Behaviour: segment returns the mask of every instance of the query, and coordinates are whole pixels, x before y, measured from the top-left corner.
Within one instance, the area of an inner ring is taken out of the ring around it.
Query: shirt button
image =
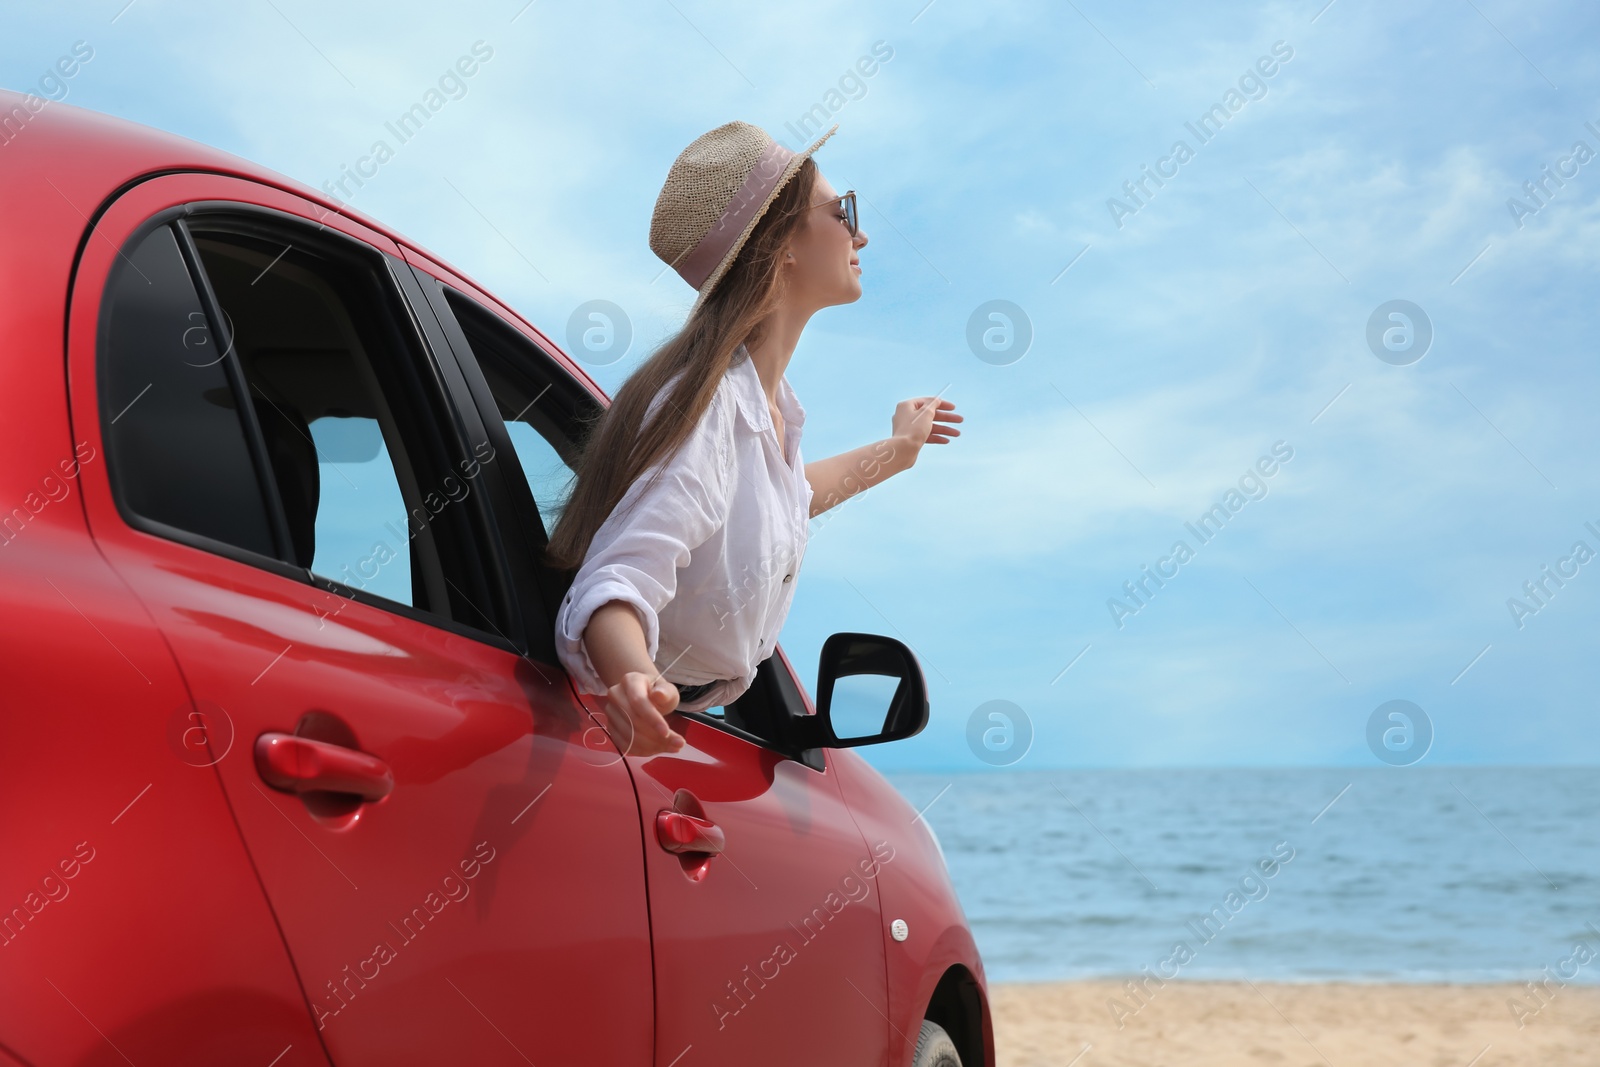
[[[784,575],[783,582],[787,583],[791,581],[793,577],[792,573]]]

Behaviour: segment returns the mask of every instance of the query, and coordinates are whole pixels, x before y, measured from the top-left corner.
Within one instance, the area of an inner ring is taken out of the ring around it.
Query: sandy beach
[[[1469,1067],[1592,1067],[1600,1062],[1600,988],[1554,987],[1542,1007],[1522,985],[1365,985],[1171,981],[1150,991],[1141,1006],[1119,982],[1105,981],[999,984],[990,987],[999,1067],[1265,1067]],[[1108,1004],[1113,998],[1121,1004],[1121,1029]],[[1507,1000],[1522,1004],[1521,1027]]]

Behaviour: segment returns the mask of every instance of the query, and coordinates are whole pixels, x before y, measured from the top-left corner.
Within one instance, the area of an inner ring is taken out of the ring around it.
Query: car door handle
[[[707,819],[673,810],[662,810],[657,814],[656,825],[658,841],[665,850],[677,854],[719,854],[724,851],[725,837],[722,829]]]
[[[393,790],[394,780],[391,770],[381,759],[351,748],[281,732],[269,732],[258,737],[255,746],[255,762],[261,778],[274,788],[293,793],[330,792],[356,795],[369,802],[382,799]]]

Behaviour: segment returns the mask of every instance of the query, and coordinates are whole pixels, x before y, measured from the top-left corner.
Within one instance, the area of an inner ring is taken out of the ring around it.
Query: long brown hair
[[[760,341],[760,325],[779,305],[782,294],[781,257],[789,238],[802,224],[815,187],[818,166],[809,156],[777,195],[714,290],[677,333],[655,350],[624,382],[584,439],[575,468],[575,485],[550,538],[545,560],[559,570],[574,571],[581,566],[594,535],[634,482],[653,466],[678,452],[708,408],[740,344]],[[641,427],[652,401],[680,370],[684,372],[649,425]]]

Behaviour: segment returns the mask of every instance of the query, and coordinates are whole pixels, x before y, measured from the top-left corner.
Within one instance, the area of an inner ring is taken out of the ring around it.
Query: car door
[[[55,228],[39,226],[38,240],[21,239],[0,252],[36,273],[12,289],[14,302],[0,320],[0,424],[7,430],[0,463],[0,672],[5,681],[0,737],[0,1007],[0,1066],[133,1063],[193,1067],[232,1063],[327,1066],[296,976],[200,735],[194,732],[183,678],[141,604],[99,554],[85,524],[80,488],[105,462],[102,448],[70,432],[60,323],[75,240],[54,244],[41,239]]]
[[[625,760],[634,778],[645,845],[654,949],[656,1016],[655,1062],[661,1067],[676,1063],[885,1064],[888,1034],[883,923],[873,877],[894,852],[887,843],[864,840],[845,804],[837,781],[820,749],[803,760],[787,756],[766,739],[781,736],[774,719],[808,713],[807,700],[781,651],[767,660],[753,689],[733,706],[693,716],[684,723],[685,746],[677,755]],[[460,360],[507,472],[520,469],[526,541],[541,547],[560,509],[583,425],[600,411],[596,397],[552,355],[552,346],[457,276],[413,250],[406,250]],[[545,607],[552,611],[566,590],[554,576],[545,576]],[[602,706],[594,696],[579,697],[598,717]]]
[[[652,1045],[650,946],[637,808],[628,774],[555,668],[530,655],[525,635],[545,624],[516,603],[492,515],[501,475],[475,414],[457,407],[459,375],[427,312],[404,297],[414,283],[386,237],[282,191],[222,176],[175,175],[139,184],[99,218],[75,291],[70,359],[77,432],[106,446],[105,477],[85,491],[93,533],[107,558],[145,603],[173,651],[211,732],[234,737],[216,765],[330,1055],[338,1065],[413,1063],[645,1063]]]

